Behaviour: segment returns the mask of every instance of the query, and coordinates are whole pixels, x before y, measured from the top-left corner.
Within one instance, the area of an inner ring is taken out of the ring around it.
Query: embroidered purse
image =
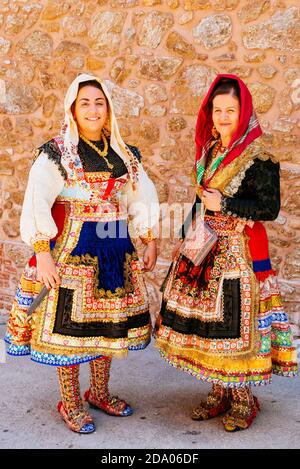
[[[218,237],[215,231],[210,228],[204,221],[204,214],[205,210],[204,205],[202,202],[200,212],[200,216],[196,217],[190,225],[180,249],[180,253],[192,261],[195,266],[199,266],[208,254],[216,242]]]

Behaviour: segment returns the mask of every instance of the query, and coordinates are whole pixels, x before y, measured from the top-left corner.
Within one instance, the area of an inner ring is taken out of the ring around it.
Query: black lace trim
[[[66,181],[67,177],[67,173],[61,163],[61,154],[59,149],[55,141],[51,140],[40,146],[37,150],[37,156],[41,155],[39,154],[43,152],[47,154],[48,159],[54,162],[57,166],[62,176]]]
[[[106,171],[111,172],[111,176],[114,178],[120,177],[127,173],[127,168],[120,156],[109,146],[108,154],[106,158],[113,166],[113,170],[109,169],[107,164],[104,158],[99,157],[99,154],[83,141],[84,140],[79,139],[78,148],[78,153],[82,162],[84,171],[89,172],[101,172]],[[46,153],[48,158],[56,164],[62,176],[66,181],[67,177],[67,173],[61,162],[61,154],[59,148],[54,140],[51,140],[38,147],[36,154],[35,159],[43,152]],[[136,147],[131,145],[127,145],[130,150],[139,161],[141,161],[141,155],[139,149]],[[95,141],[94,144],[102,151],[104,145],[102,141]]]
[[[141,158],[142,156],[139,150],[136,146],[128,145],[127,146],[132,153],[133,153],[135,157],[136,156],[139,162],[141,162]]]

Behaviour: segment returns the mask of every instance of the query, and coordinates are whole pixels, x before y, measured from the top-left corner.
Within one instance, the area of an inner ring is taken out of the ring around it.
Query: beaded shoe
[[[260,409],[260,406],[257,397],[253,396],[254,403],[251,406],[247,401],[241,402],[233,402],[230,411],[224,416],[222,421],[225,430],[229,432],[234,432],[245,429],[249,428],[255,418],[257,414]]]
[[[106,399],[100,400],[96,399],[91,393],[89,388],[84,394],[84,398],[89,404],[93,408],[99,409],[103,411],[109,415],[115,416],[119,416],[123,417],[132,415],[133,411],[130,405],[125,402],[125,401],[120,399],[116,396],[110,396]]]
[[[202,402],[192,410],[191,417],[194,420],[207,420],[215,417],[229,410],[231,406],[230,401],[226,398],[221,399],[217,399],[216,396],[209,395],[206,402]]]
[[[63,419],[71,430],[77,433],[86,434],[91,433],[95,431],[95,426],[91,416],[83,410],[77,409],[68,414],[67,413],[63,405],[62,401],[59,401],[57,405],[57,409]]]

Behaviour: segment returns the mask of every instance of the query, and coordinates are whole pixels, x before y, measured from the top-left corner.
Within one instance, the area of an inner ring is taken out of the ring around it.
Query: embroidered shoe
[[[215,417],[225,412],[230,409],[231,405],[229,399],[223,399],[220,401],[211,402],[212,400],[208,398],[206,402],[201,402],[200,405],[195,407],[192,411],[191,418],[194,420],[207,420]]]
[[[106,399],[100,400],[96,399],[91,393],[89,388],[84,394],[84,398],[89,404],[93,408],[99,409],[103,411],[109,415],[115,416],[119,416],[123,417],[132,415],[133,411],[130,405],[125,402],[125,401],[120,399],[116,396],[110,396]]]
[[[225,412],[230,409],[231,405],[229,398],[229,390],[220,385],[214,383],[211,390],[208,395],[206,401],[202,402],[192,410],[191,418],[194,420],[207,420],[215,417]]]
[[[77,433],[86,434],[91,433],[95,431],[95,426],[91,416],[81,409],[77,409],[68,414],[67,413],[63,405],[62,401],[59,401],[57,405],[57,409],[63,419],[71,430]]]
[[[229,432],[234,432],[246,429],[250,427],[257,414],[260,410],[260,406],[257,397],[253,396],[254,403],[251,407],[248,402],[233,402],[230,411],[224,416],[222,421],[225,430]]]

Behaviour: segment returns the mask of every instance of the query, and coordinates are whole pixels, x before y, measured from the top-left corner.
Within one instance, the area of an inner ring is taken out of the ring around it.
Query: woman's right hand
[[[41,252],[36,254],[37,264],[37,280],[42,283],[46,286],[49,291],[52,288],[57,288],[60,284],[60,278],[57,272],[56,267],[54,261],[50,252]]]
[[[184,239],[179,239],[176,243],[176,244],[172,251],[172,260],[174,260],[182,244],[183,240]]]

